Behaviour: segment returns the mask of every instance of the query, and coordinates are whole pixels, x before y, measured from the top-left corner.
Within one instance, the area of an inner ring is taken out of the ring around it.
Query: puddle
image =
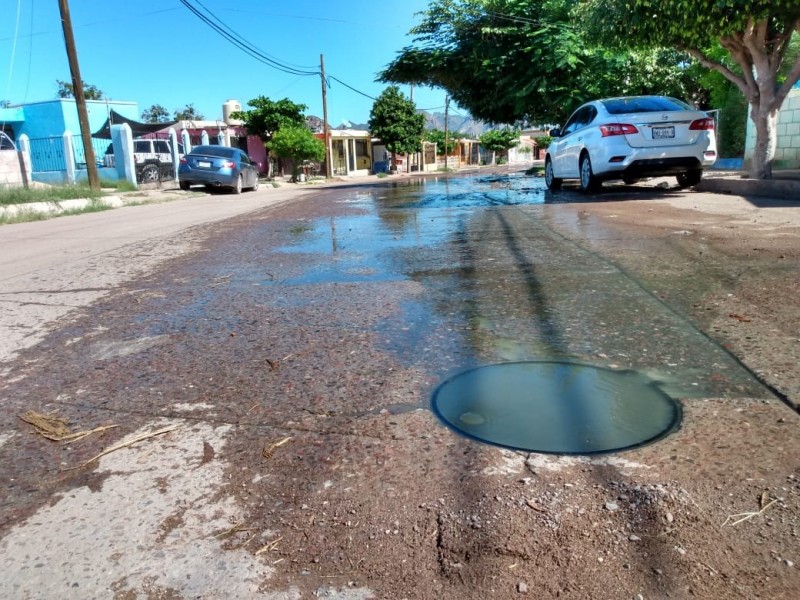
[[[656,383],[643,374],[632,370],[615,370],[585,364],[562,361],[532,361],[490,365],[469,370],[447,380],[435,390],[432,400],[434,411],[450,427],[471,438],[507,448],[549,454],[600,454],[635,448],[663,438],[680,426],[682,406],[660,390]]]

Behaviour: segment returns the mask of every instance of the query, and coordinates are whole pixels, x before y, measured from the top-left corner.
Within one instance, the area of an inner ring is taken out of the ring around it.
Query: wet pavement
[[[587,199],[570,192],[546,193],[542,178],[478,174],[339,188],[201,229],[204,247],[118,289],[21,356],[10,380],[2,389],[2,431],[19,431],[17,416],[30,409],[57,412],[83,428],[122,422],[123,429],[80,444],[56,445],[25,432],[0,443],[5,494],[0,507],[1,551],[7,558],[26,535],[22,523],[47,521],[45,514],[84,490],[112,488],[120,472],[150,474],[161,499],[122,508],[109,503],[91,508],[93,493],[69,510],[79,522],[91,511],[112,523],[151,511],[160,517],[139,531],[120,530],[108,538],[98,522],[84,545],[101,540],[109,546],[101,559],[89,552],[59,566],[34,557],[13,559],[19,576],[0,586],[11,597],[82,597],[104,591],[213,597],[253,597],[271,590],[289,599],[319,589],[336,597],[401,597],[427,597],[412,579],[415,570],[438,572],[443,581],[478,581],[456,573],[467,560],[448,538],[448,513],[430,513],[433,505],[463,494],[458,503],[480,505],[489,492],[454,490],[467,474],[520,458],[512,453],[503,456],[446,428],[430,411],[430,396],[441,382],[483,365],[529,361],[567,361],[632,375],[689,408],[682,432],[697,441],[697,416],[719,409],[718,401],[781,410],[774,391],[687,313],[692,301],[725,287],[730,271],[712,258],[698,265],[695,256],[671,254],[671,263],[657,273],[636,270],[620,259],[657,242],[629,237],[603,252],[610,230],[575,208]],[[187,432],[99,466],[68,471],[126,435],[157,424],[179,423]],[[433,540],[435,556],[399,553],[408,563],[389,578],[396,555],[363,557],[400,531],[409,547]],[[182,535],[217,543],[202,551],[219,562],[206,573],[178,547]],[[193,495],[176,493],[169,478],[203,472],[207,488],[192,482]],[[640,455],[672,454],[680,444],[675,441]],[[411,507],[431,516],[408,530]],[[503,408],[503,391],[487,390],[495,405]],[[558,423],[567,438],[575,421],[567,417]],[[132,494],[141,500],[152,492],[146,483]],[[72,533],[59,530],[59,543],[66,543]],[[120,538],[142,536],[132,547]]]

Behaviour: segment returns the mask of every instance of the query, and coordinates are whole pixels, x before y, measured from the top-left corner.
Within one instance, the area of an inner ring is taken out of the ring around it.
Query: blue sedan
[[[178,172],[180,189],[187,190],[193,185],[204,185],[208,188],[216,188],[225,187],[237,194],[241,193],[243,189],[257,190],[259,186],[258,171],[257,165],[253,162],[245,152],[237,148],[213,145],[201,145],[195,147],[187,154],[181,158]]]

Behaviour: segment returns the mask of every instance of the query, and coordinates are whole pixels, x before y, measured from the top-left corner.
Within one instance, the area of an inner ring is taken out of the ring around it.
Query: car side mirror
[[[557,127],[558,128],[551,129],[549,132],[550,137],[556,138],[561,136],[561,129]]]

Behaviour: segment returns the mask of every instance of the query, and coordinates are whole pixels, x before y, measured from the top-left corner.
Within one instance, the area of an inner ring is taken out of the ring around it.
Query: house
[[[331,172],[333,176],[362,176],[369,175],[373,168],[373,154],[372,139],[368,131],[351,129],[329,129],[329,154],[331,158]],[[325,141],[324,133],[314,133],[315,138]],[[326,172],[324,166],[321,171]]]
[[[76,139],[80,139],[81,132],[76,102],[71,98],[44,101],[11,105],[7,108],[0,108],[0,121],[3,125],[3,130],[15,141],[25,134],[29,139],[32,167],[33,171],[48,172],[58,172],[66,169],[63,149],[63,145],[57,140],[69,131]],[[105,100],[87,100],[86,104],[90,130],[94,132],[101,127],[112,110],[128,118],[136,119],[138,115],[138,103],[132,102]],[[108,145],[108,140],[93,140],[93,146],[96,156],[102,156]],[[75,144],[75,158],[78,163],[85,163],[83,144]]]

